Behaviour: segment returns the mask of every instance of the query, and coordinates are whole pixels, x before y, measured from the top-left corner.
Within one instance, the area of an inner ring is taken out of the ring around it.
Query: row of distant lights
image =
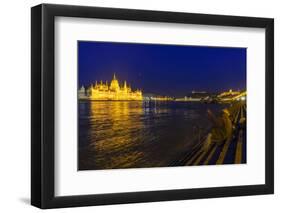
[[[243,95],[242,97],[237,100],[245,101],[246,99],[245,95],[244,97]]]

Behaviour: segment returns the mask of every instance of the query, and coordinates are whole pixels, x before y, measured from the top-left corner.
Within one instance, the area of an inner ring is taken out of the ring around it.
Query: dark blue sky
[[[153,93],[161,95],[168,95],[178,97],[189,93],[193,90],[216,92],[230,89],[246,89],[246,48],[203,47],[199,46],[168,45],[158,44],[117,43],[115,42],[94,42],[78,41],[78,66],[79,86],[84,85],[88,86],[90,84],[101,80],[110,82],[114,72],[118,80],[123,82],[125,79],[131,85],[133,90],[137,88],[142,89],[144,93]]]

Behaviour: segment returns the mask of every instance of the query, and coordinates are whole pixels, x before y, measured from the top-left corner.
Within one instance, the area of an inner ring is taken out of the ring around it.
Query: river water
[[[78,157],[78,170],[114,169],[129,168],[163,167],[168,166],[170,162],[182,153],[190,148],[201,139],[206,131],[211,125],[206,115],[207,108],[211,110],[215,113],[219,113],[223,106],[218,104],[211,104],[184,102],[157,102],[127,101],[79,101],[79,139],[78,146],[79,150]]]

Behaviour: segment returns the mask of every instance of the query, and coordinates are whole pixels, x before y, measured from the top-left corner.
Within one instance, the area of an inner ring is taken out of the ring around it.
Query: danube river
[[[211,104],[184,102],[162,102],[122,101],[79,101],[79,158],[78,162],[79,170],[111,169],[126,168],[136,168],[159,167],[168,166],[172,160],[191,147],[200,140],[211,126],[206,114],[207,108],[217,114],[224,106],[217,104]]]

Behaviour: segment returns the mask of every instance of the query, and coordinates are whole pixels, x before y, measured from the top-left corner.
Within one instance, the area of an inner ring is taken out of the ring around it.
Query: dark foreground
[[[237,164],[246,163],[246,125],[240,125],[239,122],[241,118],[246,117],[246,107],[244,103],[239,103],[232,108],[231,109],[231,115],[233,124],[235,129],[234,130],[232,138],[221,145],[213,144],[207,149],[204,149],[204,144],[205,138],[199,143],[192,148],[192,149],[185,152],[178,158],[172,162],[171,162],[170,166],[183,166],[208,165],[231,164]]]

